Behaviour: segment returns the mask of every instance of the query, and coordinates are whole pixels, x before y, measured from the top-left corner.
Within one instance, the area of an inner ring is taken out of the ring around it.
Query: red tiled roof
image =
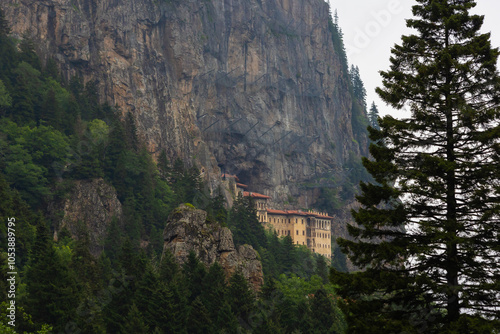
[[[293,215],[297,215],[306,216],[307,214],[308,213],[298,210],[287,210],[287,213]]]
[[[269,214],[289,215],[311,216],[315,216],[316,217],[326,219],[334,219],[334,218],[327,215],[319,214],[311,212],[306,212],[299,210],[282,210],[266,209]]]
[[[287,215],[287,211],[279,210],[267,209],[267,213],[272,214],[276,214]]]
[[[245,188],[249,187],[247,185],[240,183],[236,183],[237,187]]]
[[[281,210],[267,209],[267,212],[271,214],[290,215],[296,215],[307,216],[307,213],[299,210]]]
[[[223,179],[224,177],[229,178],[233,178],[237,181],[239,181],[239,179],[236,175],[228,174],[229,173],[224,173],[221,176]]]
[[[263,199],[269,199],[272,197],[261,194],[253,192],[243,192],[243,196],[246,197],[258,198]]]
[[[313,213],[309,213],[315,216],[316,217],[327,219],[333,219],[335,218],[327,215]]]

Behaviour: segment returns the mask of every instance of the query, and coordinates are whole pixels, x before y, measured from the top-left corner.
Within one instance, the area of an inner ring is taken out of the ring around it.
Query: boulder
[[[182,264],[186,262],[190,251],[194,251],[200,260],[205,264],[209,266],[217,261],[223,268],[228,278],[239,269],[247,279],[254,291],[258,291],[263,284],[263,278],[262,265],[258,257],[258,253],[249,245],[241,245],[236,248],[234,244],[231,231],[227,228],[222,226],[218,223],[206,222],[207,212],[197,209],[189,205],[183,204],[173,211],[167,221],[164,232],[164,252],[168,250],[172,252],[177,261]]]

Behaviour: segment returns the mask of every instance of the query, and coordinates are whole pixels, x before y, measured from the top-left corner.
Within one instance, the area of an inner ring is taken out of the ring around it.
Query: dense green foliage
[[[382,72],[383,87],[378,89],[379,96],[395,108],[410,107],[412,118],[397,120],[387,115],[380,121],[380,130],[370,128],[372,143],[370,150],[374,160],[364,159],[364,164],[376,182],[361,184],[362,193],[358,198],[363,207],[352,213],[358,225],[349,227],[349,232],[356,240],[338,240],[342,249],[350,253],[352,261],[366,271],[350,275],[332,271],[332,280],[341,286],[340,292],[349,302],[344,304],[352,333],[420,333],[497,333],[500,326],[500,271],[499,226],[500,100],[500,80],[496,67],[499,51],[491,46],[488,34],[479,33],[484,17],[470,14],[475,1],[417,0],[418,4],[413,7],[415,18],[407,21],[409,27],[416,29],[416,35],[402,36],[402,44],[394,46],[390,71]]]
[[[0,153],[0,220],[6,222],[8,217],[16,218],[16,265],[17,269],[16,324],[15,329],[6,323],[7,259],[4,247],[7,226],[1,223],[0,280],[1,314],[0,333],[13,333],[284,333],[290,331],[296,318],[302,319],[299,327],[310,333],[341,332],[345,330],[345,322],[338,308],[332,285],[327,282],[327,266],[323,258],[314,258],[305,248],[296,248],[289,238],[282,239],[265,231],[256,219],[253,203],[240,198],[228,213],[221,188],[210,198],[195,166],[186,166],[179,160],[170,163],[164,151],[160,153],[157,165],[138,138],[132,114],[121,115],[120,110],[107,104],[100,104],[96,82],[84,83],[76,76],[66,82],[60,78],[54,60],[40,61],[34,50],[34,44],[26,37],[18,44],[6,35],[9,31],[0,10]],[[237,244],[250,243],[259,251],[264,263],[267,295],[253,292],[242,274],[238,271],[228,279],[217,262],[208,268],[191,253],[185,265],[179,266],[170,252],[163,253],[163,228],[169,214],[179,203],[191,203],[207,211],[209,222],[232,226]],[[112,220],[102,243],[103,251],[98,259],[89,252],[90,240],[85,222],[78,222],[76,235],[72,235],[66,227],[60,228],[61,214],[56,208],[67,196],[75,182],[101,178],[115,189],[124,213],[121,221],[117,216]],[[57,242],[51,236],[58,229]]]

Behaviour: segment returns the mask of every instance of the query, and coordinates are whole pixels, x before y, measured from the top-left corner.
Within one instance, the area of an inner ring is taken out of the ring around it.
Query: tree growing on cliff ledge
[[[499,51],[490,44],[490,35],[479,33],[484,17],[469,13],[476,3],[472,0],[418,0],[413,9],[414,18],[407,21],[408,26],[416,30],[415,35],[402,36],[402,43],[393,47],[390,70],[381,73],[384,87],[376,89],[382,99],[396,109],[409,108],[412,118],[398,120],[386,115],[381,122],[380,130],[370,129],[372,160],[364,159],[364,165],[377,182],[372,184],[361,183],[362,194],[357,198],[363,207],[352,213],[358,225],[348,227],[355,241],[339,240],[340,246],[363,271],[352,275],[332,272],[331,279],[341,285],[340,293],[351,303],[347,306],[351,332],[466,333],[490,333],[499,328],[500,314],[500,124],[500,85],[496,65]]]

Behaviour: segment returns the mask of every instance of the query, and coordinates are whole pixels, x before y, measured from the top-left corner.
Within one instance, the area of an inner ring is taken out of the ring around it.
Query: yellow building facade
[[[305,246],[313,252],[331,259],[331,233],[333,220],[334,218],[325,213],[312,211],[290,210],[275,210],[267,207],[267,200],[271,198],[265,195],[252,192],[243,191],[243,196],[252,197],[256,207],[258,220],[267,227],[273,229],[279,237],[290,236],[294,244]]]

